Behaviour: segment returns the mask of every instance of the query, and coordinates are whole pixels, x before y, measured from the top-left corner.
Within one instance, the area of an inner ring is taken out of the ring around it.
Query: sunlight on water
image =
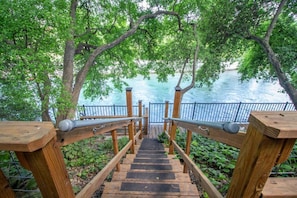
[[[183,96],[183,103],[201,102],[199,103],[208,102],[264,102],[291,102],[287,94],[281,93],[282,89],[278,83],[264,82],[258,82],[254,80],[242,83],[238,80],[240,75],[234,70],[232,71],[227,71],[221,75],[220,79],[217,80],[212,87],[193,88]],[[174,88],[176,85],[179,76],[169,77],[167,83],[161,83],[157,81],[156,75],[152,74],[150,80],[144,80],[143,77],[139,76],[133,79],[127,79],[126,81],[132,89],[133,103],[134,105],[141,99],[146,106],[150,101],[155,103],[168,101],[173,103],[174,95]],[[79,101],[79,105],[110,105],[115,104],[122,105],[126,105],[125,90],[122,92],[115,90],[109,96],[102,99],[103,100],[98,99],[93,101],[85,98],[81,95]],[[186,86],[186,82],[183,82],[182,87]]]

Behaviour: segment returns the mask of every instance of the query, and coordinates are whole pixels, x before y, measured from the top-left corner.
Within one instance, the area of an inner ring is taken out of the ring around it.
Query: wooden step
[[[265,198],[273,198],[271,197],[278,198],[296,198],[297,196],[297,178],[293,177],[283,178],[279,178],[269,177],[267,181],[262,192],[262,197]]]
[[[155,140],[150,140],[146,139],[144,144],[136,147],[136,154],[127,154],[120,167],[120,172],[114,172],[112,180],[110,183],[106,182],[102,197],[106,197],[111,198],[115,197],[119,198],[123,197],[142,197],[140,198],[157,197],[171,198],[176,197],[199,197],[199,194],[196,185],[192,184],[188,173],[183,173],[183,166],[177,158],[173,155],[168,155],[162,145]]]
[[[148,182],[163,181],[177,181],[181,183],[190,183],[191,180],[190,179],[189,174],[185,173],[166,173],[168,174],[161,172],[162,173],[157,173],[153,172],[150,176],[150,173],[148,172],[136,172],[134,173],[138,174],[140,178],[142,176],[144,180]],[[139,179],[136,177],[137,178],[133,178],[134,175],[131,174],[131,172],[114,172],[112,179],[112,181],[129,181]],[[144,176],[145,173],[148,176]],[[174,175],[174,177],[171,176]]]
[[[178,187],[176,191],[176,192],[152,192],[147,191],[153,189],[148,185],[152,185],[149,183],[137,183],[140,184],[143,188],[144,189],[137,191],[121,191],[122,184],[123,183],[119,181],[117,182],[113,182],[105,183],[104,194],[101,196],[106,198],[113,197],[164,197],[193,197],[197,197],[198,193],[197,188],[195,185],[186,183],[178,183],[178,181],[173,185],[174,184],[169,184],[167,185],[172,185],[172,189]],[[125,182],[125,184],[130,183],[131,185],[135,185],[135,183],[129,182]]]
[[[125,158],[128,159],[132,159],[136,158],[136,154],[127,154]],[[176,157],[175,155],[166,155],[167,157],[167,159],[174,159],[178,161],[179,161]],[[141,157],[144,158],[145,160],[145,157]]]
[[[157,169],[156,164],[155,168],[156,166],[155,170],[153,166],[150,167],[153,169],[145,169],[144,166],[142,170],[140,165],[136,167],[135,165],[134,169],[131,169],[132,164],[121,164],[120,167],[121,172],[136,171],[141,171],[146,172],[144,171],[151,172],[155,172],[153,171],[160,172],[172,172],[176,173],[181,172],[183,171],[181,167],[179,166],[171,166],[171,169],[166,169],[169,167],[164,167],[163,170],[159,169]],[[148,166],[145,167],[148,168]]]

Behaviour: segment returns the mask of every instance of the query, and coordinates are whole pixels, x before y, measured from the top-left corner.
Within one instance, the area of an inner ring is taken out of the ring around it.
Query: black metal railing
[[[245,103],[241,102],[237,103],[199,103],[196,102],[192,103],[181,103],[180,119],[184,119],[204,121],[233,122],[246,123],[251,111],[295,111],[295,108],[293,104],[288,102],[284,103]],[[84,105],[78,106],[77,113],[77,119],[82,116],[127,116],[127,110],[126,105],[109,105],[91,106]],[[164,122],[165,108],[165,103],[149,103],[148,111],[149,113],[149,123],[160,123]],[[171,118],[173,110],[173,103],[168,103],[168,116]],[[138,106],[134,105],[133,108],[133,115],[138,115]],[[143,104],[142,108],[144,116],[145,107]]]
[[[77,107],[76,119],[78,119],[82,116],[127,116],[127,106],[125,105],[99,105],[93,106],[89,105],[83,105]],[[133,115],[138,115],[138,106],[133,106]],[[144,114],[144,104],[142,107],[143,111],[143,116]]]

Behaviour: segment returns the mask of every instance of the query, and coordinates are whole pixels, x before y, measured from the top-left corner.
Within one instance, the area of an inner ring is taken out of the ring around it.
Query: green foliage
[[[27,193],[23,194],[17,193],[18,196],[23,197],[40,197],[38,190],[37,184],[35,181],[31,172],[21,167],[14,152],[4,151],[0,151],[0,168],[6,177],[9,181],[10,186],[14,189],[22,189],[28,191]]]
[[[270,44],[280,59],[282,65],[282,69],[288,76],[292,84],[297,88],[297,73],[296,69],[297,65],[296,61],[297,53],[297,42],[295,38],[297,37],[297,22],[291,17],[282,15],[279,19],[277,24],[274,30],[270,40]],[[250,44],[245,53],[241,62],[239,71],[242,75],[242,80],[245,80],[253,78],[269,80],[276,80],[276,74],[272,66],[262,48],[258,45],[254,44]],[[265,29],[269,24],[265,23],[258,29]]]
[[[83,180],[90,180],[90,176],[97,173],[110,161],[113,156],[112,140],[113,139],[109,138],[105,140],[102,136],[98,136],[70,144],[61,148],[64,155],[65,162],[70,178],[77,176]],[[3,172],[9,179],[10,184],[14,189],[33,190],[37,190],[37,185],[30,171],[28,171],[20,166],[14,153],[15,152],[0,151],[0,167]],[[118,141],[119,150],[121,150],[129,141],[128,137],[120,137]],[[40,197],[39,193],[33,192],[21,194],[20,197]],[[81,186],[73,186],[74,191],[77,192],[81,190]]]
[[[169,141],[167,136],[164,131],[163,133],[162,131],[162,133],[158,135],[158,141],[167,145],[169,144]]]
[[[190,157],[204,173],[222,194],[226,194],[230,183],[233,171],[234,170],[239,153],[240,150],[222,143],[217,142],[196,134],[193,134],[191,144]],[[297,142],[288,160],[282,164],[275,167],[272,171],[272,176],[296,176],[297,172]],[[186,133],[181,132],[177,131],[176,136],[176,141],[181,148],[185,149],[186,141]]]
[[[2,44],[0,48],[0,84],[1,102],[0,106],[7,106],[7,109],[0,109],[4,112],[3,118],[11,120],[32,120],[32,117],[41,117],[41,112],[45,112],[49,110],[50,98],[55,96],[56,91],[58,88],[56,73],[57,65],[59,65],[59,57],[61,54],[61,45],[59,45],[59,39],[56,32],[56,22],[53,18],[52,12],[54,9],[53,1],[46,1],[38,2],[33,0],[23,1],[5,0],[1,3],[0,14],[1,22],[0,28],[5,30],[0,32],[0,37]],[[34,112],[35,115],[24,116],[21,108],[28,112]],[[15,102],[6,102],[11,100]]]

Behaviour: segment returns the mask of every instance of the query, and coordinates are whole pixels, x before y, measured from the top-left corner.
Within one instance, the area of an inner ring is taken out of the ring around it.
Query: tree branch
[[[268,43],[273,30],[279,17],[279,16],[281,13],[284,7],[287,2],[287,0],[282,0],[280,4],[277,9],[276,13],[275,13],[271,22],[267,30],[266,34],[264,38],[264,40]]]
[[[176,12],[168,11],[157,11],[156,13],[144,15],[139,18],[128,31],[117,38],[113,41],[107,44],[101,46],[95,49],[91,55],[89,57],[83,68],[78,72],[73,90],[73,95],[78,98],[81,87],[82,89],[83,82],[89,70],[96,58],[98,56],[105,51],[111,49],[119,44],[135,33],[142,22],[147,19],[155,18],[160,15],[168,15],[175,16],[178,20],[178,29],[182,31],[182,25],[180,16]],[[73,98],[74,102],[77,98]]]
[[[186,65],[187,64],[190,57],[187,57],[184,62],[180,77],[179,78],[178,82],[176,86],[177,87],[181,88],[180,87],[180,83],[181,85],[182,78],[184,74],[184,72]]]
[[[197,61],[199,49],[199,45],[197,31],[197,25],[195,24],[190,24],[193,25],[193,30],[194,36],[196,39],[196,45],[194,53],[192,69],[192,80],[190,84],[188,86],[181,90],[181,93],[182,95],[188,91],[192,88],[194,87],[196,78],[196,71]]]

